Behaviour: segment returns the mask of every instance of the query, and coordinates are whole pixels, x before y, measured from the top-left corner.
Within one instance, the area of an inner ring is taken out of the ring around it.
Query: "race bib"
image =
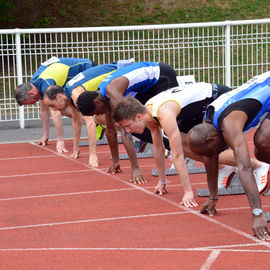
[[[41,64],[43,66],[48,66],[52,64],[60,61],[60,59],[56,57],[51,57],[51,58]]]
[[[69,87],[70,86],[72,86],[79,81],[85,78],[85,76],[81,73],[78,74],[70,80],[68,81],[66,85]]]
[[[177,76],[177,79],[179,86],[183,85],[187,85],[194,84],[195,82],[195,76],[193,75],[188,75],[184,76]]]

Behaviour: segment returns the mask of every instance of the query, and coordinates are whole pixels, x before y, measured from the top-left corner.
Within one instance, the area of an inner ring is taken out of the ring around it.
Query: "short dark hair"
[[[32,87],[32,84],[29,82],[25,83],[24,83],[17,86],[15,90],[15,98],[18,104],[21,106],[23,105],[23,101],[29,97],[28,94]]]
[[[64,94],[64,90],[63,87],[62,87],[58,85],[52,85],[50,86],[46,89],[44,93],[43,98],[47,97],[51,100],[55,100],[57,95],[57,94],[61,93],[59,94]]]
[[[93,111],[96,107],[94,102],[95,98],[99,95],[97,91],[86,91],[79,95],[79,96],[77,100],[77,104],[76,105],[79,112],[81,112],[82,115],[91,115]]]
[[[117,122],[118,122],[124,119],[135,119],[136,115],[139,114],[145,114],[146,112],[146,108],[140,101],[135,98],[131,96],[129,96],[125,98],[125,97],[118,103],[113,113],[113,119]]]

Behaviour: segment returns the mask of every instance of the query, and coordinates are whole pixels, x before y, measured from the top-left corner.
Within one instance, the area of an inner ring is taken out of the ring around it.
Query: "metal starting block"
[[[104,145],[108,144],[107,138],[104,136],[101,140],[97,140],[96,143],[96,145]],[[88,140],[83,140],[82,142],[81,140],[79,146],[87,146],[89,145]]]
[[[107,136],[103,136],[103,138],[96,141],[96,145],[108,145],[108,141],[106,137]],[[89,145],[88,140],[83,140],[82,142],[81,140],[79,146],[87,146]],[[121,137],[119,133],[117,136],[118,143],[122,143]]]
[[[267,222],[270,222],[270,212],[266,212],[268,213],[264,213],[264,214],[266,218]]]
[[[270,188],[265,194],[264,192],[264,196],[270,196]]]
[[[195,165],[195,161],[189,158],[185,158],[187,169],[189,174],[202,173],[206,172],[205,171],[205,167],[203,166],[197,166]],[[178,175],[177,170],[174,168],[170,168],[166,170],[166,176],[173,175]],[[157,169],[153,169],[152,171],[152,175],[154,176],[158,176],[158,171]]]
[[[148,143],[145,148],[144,152],[140,153],[138,153],[136,154],[138,159],[147,158],[152,158],[153,156],[153,148],[152,144]],[[120,154],[119,156],[120,160],[130,159],[129,158],[127,153],[123,154]]]
[[[237,173],[235,173],[228,188],[219,188],[218,190],[218,194],[219,196],[228,195],[232,195],[245,194],[244,188],[243,187],[240,181]],[[197,195],[201,197],[208,197],[209,195],[209,189],[198,189],[197,191]]]

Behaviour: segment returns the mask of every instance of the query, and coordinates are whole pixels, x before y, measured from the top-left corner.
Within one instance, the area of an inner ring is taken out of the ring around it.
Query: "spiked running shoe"
[[[253,171],[256,181],[257,186],[260,193],[261,193],[265,190],[268,185],[268,180],[269,182],[268,176],[269,164],[265,163],[262,163],[262,165]]]
[[[106,130],[104,126],[104,125],[97,124],[96,127],[96,140],[100,140],[104,137],[105,131]]]
[[[226,165],[225,167],[219,170],[218,179],[218,188],[226,188],[230,185],[230,181],[235,172],[236,167]]]
[[[146,147],[148,143],[142,140],[138,140],[140,141],[134,141],[135,151],[137,153],[142,153],[144,152]]]

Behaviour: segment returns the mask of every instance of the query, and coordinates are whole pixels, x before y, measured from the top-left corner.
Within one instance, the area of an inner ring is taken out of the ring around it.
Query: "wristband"
[[[215,197],[209,196],[209,200],[218,200],[218,197]]]

